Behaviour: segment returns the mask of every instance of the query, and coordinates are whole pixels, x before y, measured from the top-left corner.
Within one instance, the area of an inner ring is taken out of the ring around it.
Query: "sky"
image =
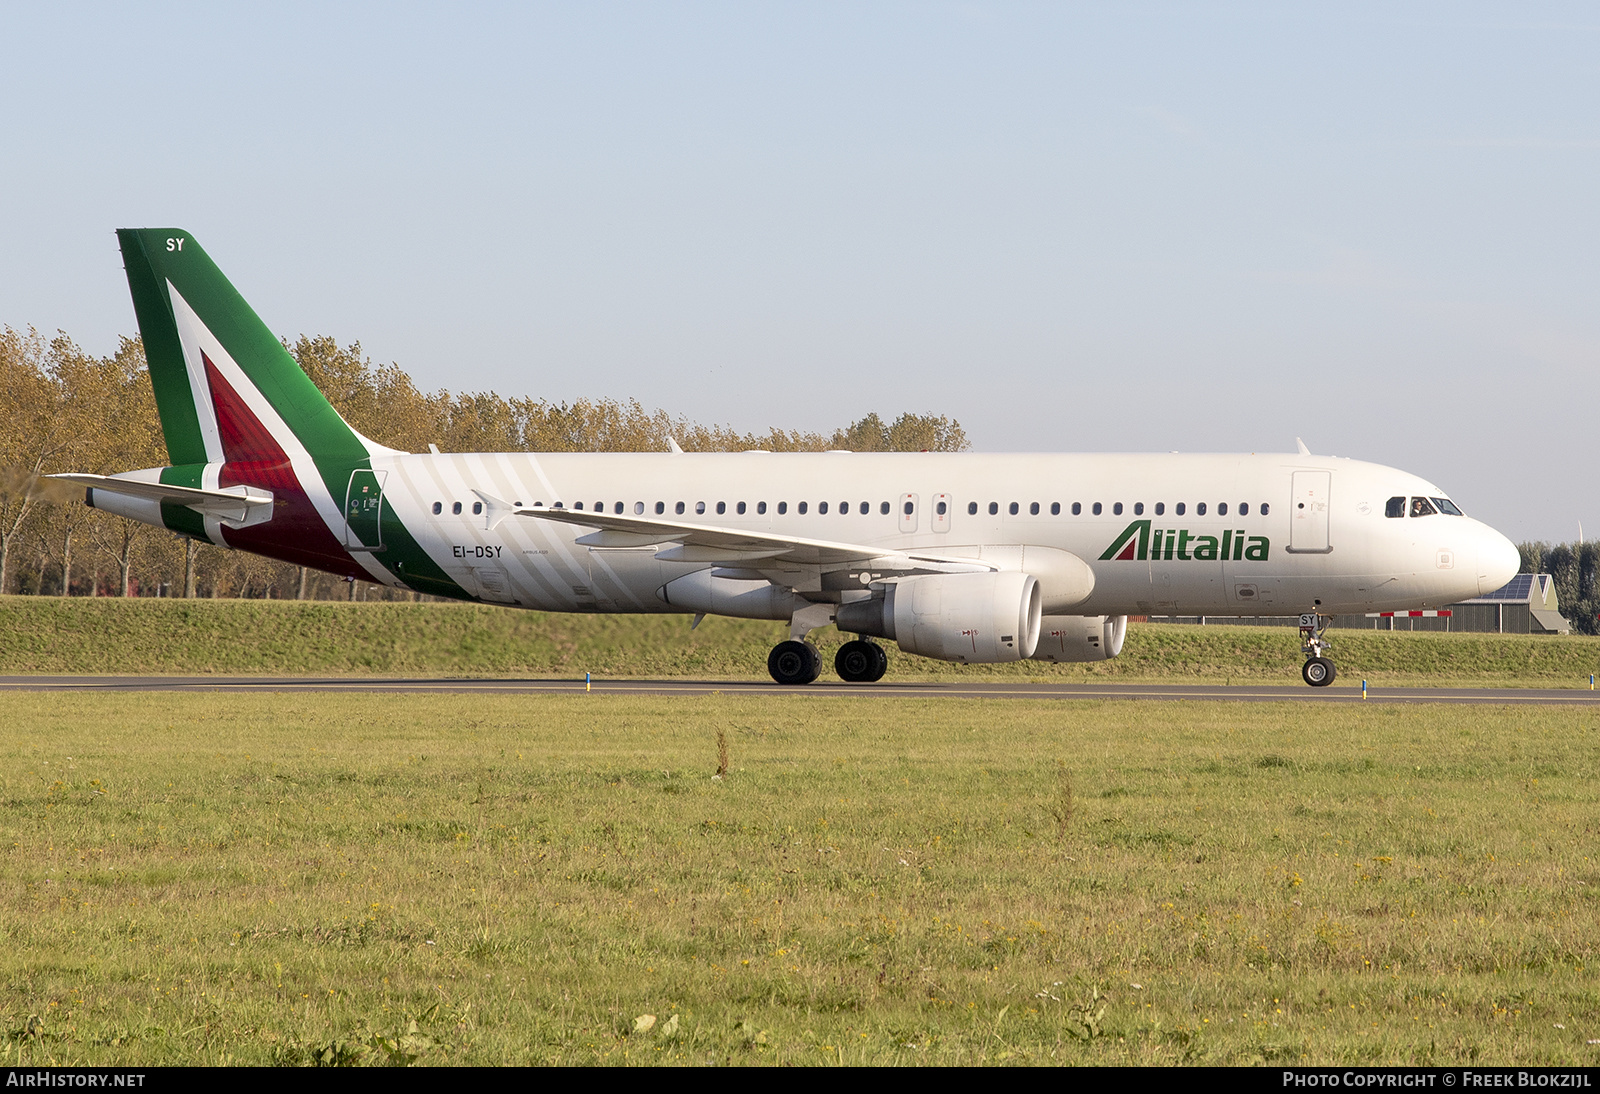
[[[1600,367],[1600,10],[1586,4],[1157,4],[807,3],[480,5],[0,5],[0,325],[66,331],[90,352],[109,353],[135,326],[112,230],[128,225],[187,228],[276,332],[329,335],[406,369],[420,386],[550,398],[615,397],[746,430],[834,428],[872,411],[954,416],[980,451],[1294,451],[1294,443],[1423,474],[1513,540],[1600,536],[1595,409]]]

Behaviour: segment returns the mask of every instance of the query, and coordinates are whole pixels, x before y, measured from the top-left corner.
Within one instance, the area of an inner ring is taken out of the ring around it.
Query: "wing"
[[[528,517],[595,530],[575,542],[590,547],[630,547],[661,544],[655,556],[665,561],[698,562],[757,569],[778,564],[829,569],[869,562],[873,571],[898,572],[989,572],[999,567],[977,559],[946,556],[919,550],[902,551],[846,542],[819,540],[641,516],[628,516],[567,509],[516,507],[479,491],[473,491],[487,504],[489,528],[509,516]]]

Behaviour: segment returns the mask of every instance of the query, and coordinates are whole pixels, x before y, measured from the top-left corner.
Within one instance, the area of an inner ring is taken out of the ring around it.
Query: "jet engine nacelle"
[[[969,663],[995,663],[1021,660],[1032,655],[1040,636],[1042,594],[1038,581],[1030,574],[1010,572],[937,575],[912,578],[888,584],[884,596],[840,605],[835,619],[839,630],[893,639],[904,652],[950,661]]]
[[[1091,662],[1107,660],[1121,653],[1126,633],[1127,616],[1043,616],[1039,641],[1031,659],[1055,662]]]

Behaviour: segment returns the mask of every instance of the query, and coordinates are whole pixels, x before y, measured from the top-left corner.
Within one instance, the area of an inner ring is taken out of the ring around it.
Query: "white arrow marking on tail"
[[[214,366],[289,457],[293,472],[322,520],[339,543],[344,543],[343,498],[333,498],[305,446],[169,280],[167,285],[198,411],[203,403],[202,426],[209,463],[221,462],[224,457],[214,408],[201,354]],[[350,556],[376,580],[387,585],[393,580],[386,570],[366,552],[355,552]]]

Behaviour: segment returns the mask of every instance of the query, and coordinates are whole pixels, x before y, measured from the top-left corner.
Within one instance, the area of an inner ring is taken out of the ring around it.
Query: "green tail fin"
[[[376,447],[352,430],[187,231],[176,229],[121,229],[117,231],[171,464],[208,464],[239,457],[234,452],[255,453],[274,449],[342,462],[364,461]]]

